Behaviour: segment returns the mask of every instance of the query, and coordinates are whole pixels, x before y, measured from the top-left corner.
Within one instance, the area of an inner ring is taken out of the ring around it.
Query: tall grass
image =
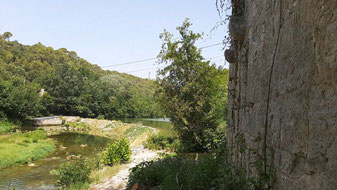
[[[201,159],[197,162],[191,159],[185,159],[174,157],[169,157],[155,161],[145,162],[132,169],[132,172],[130,176],[129,187],[136,183],[139,183],[145,185],[150,188],[159,189],[171,190],[184,189],[190,189],[197,190],[210,189],[215,186],[215,180],[218,176],[218,167],[217,162],[213,159],[209,157]]]
[[[92,171],[90,175],[90,178],[94,184],[97,184],[106,180],[114,176],[118,173],[121,168],[123,168],[122,165],[116,164],[118,165],[109,166],[105,167],[102,169],[97,169]]]
[[[149,189],[158,190],[213,190],[217,189],[222,190],[242,190],[249,189],[248,182],[245,178],[243,170],[234,168],[229,159],[226,146],[218,148],[217,152],[210,153],[196,154],[191,157],[192,154],[184,154],[175,156],[171,156],[154,161],[144,162],[138,165],[131,170],[131,174],[129,175],[128,190],[135,184],[139,184]]]
[[[48,140],[46,136],[46,132],[41,130],[36,131],[23,133],[17,133],[6,136],[0,138],[0,168],[4,168],[12,165],[25,163],[29,163],[33,161],[44,157],[48,154],[54,151],[56,147],[52,141]]]

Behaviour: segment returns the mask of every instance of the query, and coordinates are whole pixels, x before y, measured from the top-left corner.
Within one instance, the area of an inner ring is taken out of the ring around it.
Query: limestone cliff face
[[[230,69],[229,100],[229,134],[231,147],[234,153],[233,158],[236,164],[247,169],[247,175],[257,175],[260,171],[275,175],[274,189],[337,189],[337,0],[247,0],[243,2],[233,0],[233,15],[243,19],[239,22],[231,19],[232,31],[232,49],[225,54],[232,53]],[[240,37],[242,20],[244,23],[244,38]],[[260,160],[262,165],[258,166],[251,164]]]

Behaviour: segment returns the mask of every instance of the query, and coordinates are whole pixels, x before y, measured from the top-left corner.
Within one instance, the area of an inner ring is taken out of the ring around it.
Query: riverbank
[[[143,145],[135,147],[134,146],[131,150],[132,152],[131,159],[130,163],[120,166],[121,170],[112,177],[108,179],[106,179],[100,183],[96,184],[92,184],[89,189],[90,190],[112,189],[123,189],[127,186],[128,178],[130,173],[130,169],[141,163],[145,161],[150,161],[155,159],[159,157],[158,152],[147,149],[145,149]]]
[[[21,133],[14,133],[0,136],[0,168],[3,168],[18,164],[28,164],[35,160],[40,159],[53,152],[56,148],[53,142],[49,139],[47,139],[47,135],[45,131],[41,130],[36,130],[36,131]]]
[[[42,150],[50,150],[45,152],[37,151],[30,151],[37,154],[38,156],[22,159],[21,165],[14,161],[14,165],[6,164],[6,168],[2,169],[2,174],[0,174],[0,189],[7,189],[13,187],[20,189],[53,189],[57,180],[57,176],[50,175],[50,171],[58,169],[61,164],[80,157],[88,158],[90,159],[99,156],[105,148],[107,144],[122,137],[126,137],[129,140],[132,151],[136,147],[142,146],[150,134],[157,129],[144,126],[140,123],[124,123],[120,121],[103,120],[83,118],[79,118],[60,126],[45,126],[40,130],[35,127],[18,128],[17,132],[13,132],[0,135],[0,144],[10,147],[7,142],[14,142],[13,138],[26,137],[29,133],[42,132],[46,135],[45,139],[34,140],[21,139],[21,142],[17,141],[21,146],[26,148],[30,146],[36,148],[37,145],[45,145],[41,143],[49,143],[56,148],[52,150],[45,148]],[[92,171],[91,176],[92,182],[96,184],[102,183],[114,176],[130,164],[121,164],[110,167],[106,167],[100,170]],[[1,160],[11,161],[15,159],[11,155],[17,158],[27,154],[28,149],[21,151],[16,151],[16,153],[9,155],[0,152]],[[35,130],[31,132],[20,132],[25,130]],[[31,163],[30,167],[27,163]]]
[[[130,142],[132,147],[137,146],[142,144],[152,132],[156,130],[156,129],[138,124],[123,123],[122,121],[110,120],[104,120],[85,118],[81,118],[73,122],[69,122],[62,127],[62,131],[70,131],[98,136],[106,137],[115,140],[124,137],[128,138]],[[49,134],[53,134],[52,130]]]

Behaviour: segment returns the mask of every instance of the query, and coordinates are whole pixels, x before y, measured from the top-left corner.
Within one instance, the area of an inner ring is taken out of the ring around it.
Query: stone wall
[[[247,175],[256,176],[264,172],[271,176],[275,174],[274,189],[337,189],[337,0],[249,0],[243,1],[233,0],[233,16],[241,16],[244,21],[244,28],[240,27],[240,22],[231,19],[230,28],[232,39],[232,49],[226,52],[226,59],[231,60],[230,71],[229,98],[229,135],[231,147],[234,153],[233,158],[236,164],[247,169]],[[241,31],[244,30],[244,37],[240,38]],[[255,163],[262,161],[260,165]]]

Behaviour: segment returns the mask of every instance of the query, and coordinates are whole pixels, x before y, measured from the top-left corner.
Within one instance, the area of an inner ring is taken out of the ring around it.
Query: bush
[[[4,113],[6,112],[0,111],[0,120],[7,121],[7,115]]]
[[[18,127],[13,124],[9,122],[4,121],[0,121],[0,134],[7,133],[14,131],[14,130]],[[1,111],[0,113],[1,115]]]
[[[77,188],[77,189],[83,186],[87,186],[90,182],[90,178],[89,178],[91,171],[93,167],[91,163],[87,160],[81,159],[77,159],[79,160],[69,161],[71,162],[62,163],[60,167],[57,171],[58,172],[52,172],[58,175],[59,175],[58,184],[58,186],[63,188],[68,187]]]
[[[216,186],[216,181],[213,179],[216,179],[218,175],[217,168],[217,164],[214,158],[209,157],[201,159],[197,162],[192,159],[185,159],[177,157],[169,157],[156,161],[144,162],[132,169],[128,186],[131,187],[133,184],[138,183],[142,184],[154,189],[176,190],[177,189],[201,189],[199,190],[210,189]]]
[[[226,139],[224,139],[219,142],[218,141],[217,147],[218,148],[214,149],[214,154],[218,164],[218,175],[216,179],[215,179],[218,189],[223,190],[235,190],[256,189],[262,189],[264,188],[259,188],[253,187],[253,185],[249,183],[245,176],[246,173],[244,169],[239,167],[235,167],[232,162],[230,153],[228,149]]]
[[[105,165],[113,166],[114,164],[125,163],[128,161],[129,161],[131,155],[131,151],[129,143],[127,139],[125,138],[123,138],[111,144],[109,144],[103,156],[103,161]]]
[[[144,145],[146,148],[158,150],[169,149],[167,150],[175,151],[179,149],[180,148],[180,144],[178,138],[175,136],[167,136],[159,133],[159,134],[152,135],[150,138],[148,138]]]
[[[97,118],[97,120],[104,120],[105,119],[104,115],[100,114]]]
[[[129,188],[138,183],[155,190],[163,189],[168,190],[174,190],[178,189],[185,190],[209,190],[213,189],[226,190],[243,190],[252,188],[257,190],[262,188],[253,188],[256,187],[251,181],[246,180],[244,169],[236,168],[231,164],[229,153],[224,141],[219,143],[219,148],[212,153],[200,154],[198,159],[195,159],[195,156],[190,154],[185,154],[174,157],[168,157],[155,161],[143,162],[132,169],[129,178],[128,186]]]
[[[90,126],[88,124],[80,122],[70,122],[66,123],[62,126],[65,126],[67,128],[71,127],[74,130],[86,131],[90,130]]]

